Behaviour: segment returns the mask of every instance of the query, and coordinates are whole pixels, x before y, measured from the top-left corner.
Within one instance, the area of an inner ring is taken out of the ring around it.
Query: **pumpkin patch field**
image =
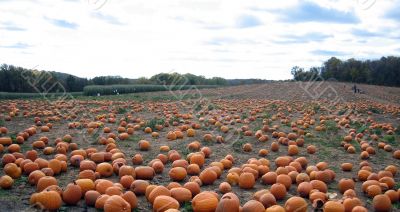
[[[400,89],[364,85],[365,94],[353,94],[348,83],[333,83],[333,88],[340,99],[336,102],[323,94],[315,98],[293,82],[258,85],[211,88],[193,91],[166,91],[126,95],[43,100],[36,99],[0,100],[0,156],[1,160],[0,177],[0,211],[100,211],[111,212],[142,211],[247,212],[297,212],[320,211],[331,212],[400,211]]]

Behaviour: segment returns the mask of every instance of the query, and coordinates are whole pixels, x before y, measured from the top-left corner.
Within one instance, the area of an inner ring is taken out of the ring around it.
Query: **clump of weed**
[[[155,118],[151,119],[152,120],[146,122],[145,127],[149,127],[154,130],[156,125],[164,125],[165,121],[165,119],[163,118]]]

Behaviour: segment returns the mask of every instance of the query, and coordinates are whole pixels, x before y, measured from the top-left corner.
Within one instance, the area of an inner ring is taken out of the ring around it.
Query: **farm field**
[[[363,92],[357,95],[352,92],[350,83],[326,82],[301,83],[295,82],[275,82],[266,84],[184,90],[162,91],[97,97],[77,96],[75,100],[51,101],[35,99],[0,100],[1,123],[0,150],[1,164],[0,173],[0,211],[38,211],[42,209],[65,211],[168,211],[264,211],[395,211],[400,210],[399,200],[400,192],[400,88],[366,85],[357,85]]]

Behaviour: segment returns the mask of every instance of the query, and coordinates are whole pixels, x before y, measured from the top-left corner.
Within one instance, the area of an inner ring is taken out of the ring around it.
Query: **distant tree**
[[[339,81],[347,82],[364,83],[391,86],[400,86],[400,57],[388,56],[390,57],[383,57],[378,60],[368,60],[362,61],[352,58],[345,61],[333,57],[323,63],[322,67],[312,67],[309,71],[305,71],[297,66],[293,67],[291,72],[294,80],[304,81],[310,78],[308,77],[317,73],[324,79],[328,79],[333,78]]]

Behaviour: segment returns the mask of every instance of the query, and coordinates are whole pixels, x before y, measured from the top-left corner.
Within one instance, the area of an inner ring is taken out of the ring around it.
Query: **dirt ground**
[[[8,127],[8,136],[17,134],[35,124],[34,117],[40,117],[44,124],[45,117],[59,116],[61,121],[49,121],[54,125],[49,132],[39,132],[20,145],[22,154],[33,148],[31,143],[45,136],[50,140],[48,146],[55,147],[55,140],[69,134],[73,137],[72,142],[77,143],[79,148],[84,149],[95,147],[99,151],[105,151],[105,145],[98,144],[98,137],[108,137],[100,128],[90,135],[86,128],[78,129],[68,129],[68,124],[74,121],[84,123],[95,121],[96,116],[115,113],[117,122],[113,123],[105,122],[103,127],[109,127],[116,135],[120,118],[126,119],[129,124],[138,119],[148,124],[151,120],[171,123],[160,131],[157,139],[141,130],[137,130],[126,140],[117,140],[118,147],[125,155],[129,165],[136,167],[130,160],[137,153],[142,154],[144,161],[142,165],[146,165],[159,154],[168,154],[160,151],[160,147],[166,145],[172,150],[177,150],[184,159],[191,152],[186,146],[193,141],[199,141],[203,147],[208,145],[212,150],[212,154],[206,161],[205,167],[212,162],[219,161],[229,154],[235,157],[234,167],[240,167],[251,158],[263,158],[258,155],[259,149],[266,149],[270,152],[264,157],[270,161],[270,170],[274,171],[276,167],[274,162],[277,157],[288,155],[287,146],[280,144],[280,149],[276,153],[270,150],[271,143],[279,139],[273,135],[274,131],[289,133],[293,131],[292,123],[307,119],[316,121],[307,127],[298,124],[297,127],[304,130],[304,145],[293,158],[306,157],[310,166],[322,161],[327,162],[336,175],[334,181],[328,184],[329,192],[337,194],[336,200],[342,197],[337,187],[338,181],[343,178],[356,178],[359,168],[361,148],[359,143],[353,139],[351,143],[357,149],[355,154],[348,154],[342,145],[343,138],[352,130],[365,133],[361,140],[366,141],[375,149],[376,153],[367,159],[374,172],[378,173],[390,164],[400,167],[400,161],[392,157],[393,152],[388,152],[378,147],[378,140],[391,145],[394,151],[400,149],[399,130],[391,134],[386,130],[382,129],[382,125],[389,125],[395,128],[400,126],[400,88],[388,88],[377,86],[359,85],[364,94],[354,94],[351,90],[351,84],[328,82],[319,86],[314,83],[305,84],[281,82],[262,85],[242,86],[213,89],[195,90],[183,92],[160,92],[104,97],[82,97],[77,100],[61,102],[32,100],[5,100],[0,102],[2,119],[7,118],[10,112],[18,109],[19,113],[9,121],[3,121],[2,126]],[[36,188],[27,183],[27,176],[23,175],[15,181],[11,190],[0,189],[0,211],[36,211],[40,210],[29,205],[29,198]],[[196,129],[196,136],[171,141],[167,140],[167,133],[185,124],[189,126],[194,123],[201,124],[201,129]],[[241,205],[252,199],[255,192],[262,189],[269,189],[270,185],[262,184],[259,177],[253,189],[243,190],[236,185],[232,187],[234,193],[240,197]],[[57,176],[59,186],[63,188],[78,177],[79,167],[68,166],[68,171]],[[168,172],[172,165],[169,161],[162,174],[157,174],[149,183],[166,186],[171,182]],[[372,200],[361,191],[362,182],[358,181],[355,188],[358,197],[368,209],[372,210]],[[92,206],[88,208],[82,199],[77,206],[63,205],[60,211],[97,211]],[[219,184],[225,181],[229,170],[224,170],[220,178],[212,185],[202,186],[201,191],[212,190],[223,196],[218,189]],[[271,130],[263,133],[269,137],[268,142],[261,142],[253,135],[264,126],[266,121]],[[139,205],[136,211],[152,211],[152,206],[144,196],[138,196]],[[225,141],[221,143],[204,141],[203,134],[221,135]],[[277,203],[283,206],[288,198],[297,195],[297,186],[294,182],[285,198]],[[151,147],[150,151],[139,151],[138,140],[150,141]],[[326,131],[316,131],[315,127],[320,125],[321,116],[334,117],[325,121]],[[345,162],[353,163],[355,168],[350,172],[341,171],[340,165]],[[224,133],[209,119],[213,119],[229,127],[229,133]],[[308,154],[306,148],[310,145],[314,145],[318,148],[316,154]],[[40,158],[53,159],[55,154],[44,155],[41,149],[37,149]],[[400,189],[400,173],[394,176],[396,189]],[[252,152],[243,151],[242,146],[249,142],[252,146]],[[243,126],[247,126],[252,132],[252,136],[244,136]],[[184,119],[178,114],[191,114],[192,118]],[[348,126],[338,124],[345,118],[349,121]],[[181,206],[181,211],[191,211],[190,206]],[[114,174],[109,180],[119,182],[118,176]],[[377,133],[379,138],[376,142],[370,137]],[[179,184],[183,184],[189,180],[189,176]],[[0,156],[7,153],[7,146]],[[400,210],[397,203],[393,208]],[[309,211],[313,210],[310,202]],[[4,173],[1,166],[0,175]],[[75,119],[69,115],[77,115]],[[27,115],[23,117],[25,110]]]

